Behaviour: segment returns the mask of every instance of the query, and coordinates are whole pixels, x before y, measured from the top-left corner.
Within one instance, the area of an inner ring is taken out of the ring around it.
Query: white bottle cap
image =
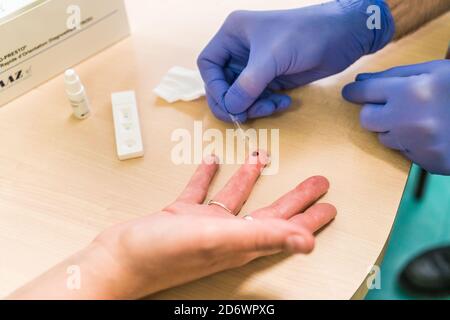
[[[80,93],[83,90],[83,86],[76,72],[72,69],[68,69],[65,73],[64,80],[67,93],[73,95]]]

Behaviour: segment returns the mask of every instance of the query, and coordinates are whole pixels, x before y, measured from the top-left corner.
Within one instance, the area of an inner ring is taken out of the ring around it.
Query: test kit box
[[[5,0],[0,8],[0,106],[1,106],[48,80],[70,67],[95,54],[129,35],[129,28],[124,0]]]

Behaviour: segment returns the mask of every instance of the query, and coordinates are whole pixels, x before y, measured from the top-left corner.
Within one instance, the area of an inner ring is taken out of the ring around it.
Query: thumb
[[[226,93],[224,102],[226,110],[233,114],[237,114],[242,113],[249,109],[261,95],[276,76],[276,67],[272,57],[256,56],[251,53],[247,66],[242,72]]]
[[[243,220],[234,221],[236,224],[230,227],[227,237],[227,242],[231,251],[252,252],[288,251],[294,253],[308,253],[313,250],[315,241],[312,233],[308,230],[298,225],[285,220],[275,219],[255,219],[251,221]]]

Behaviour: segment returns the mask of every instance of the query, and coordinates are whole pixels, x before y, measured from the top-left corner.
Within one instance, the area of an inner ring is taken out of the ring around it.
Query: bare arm
[[[396,24],[396,30],[395,39],[399,39],[408,34],[416,30],[423,25],[450,10],[450,0],[385,0],[389,5]]]

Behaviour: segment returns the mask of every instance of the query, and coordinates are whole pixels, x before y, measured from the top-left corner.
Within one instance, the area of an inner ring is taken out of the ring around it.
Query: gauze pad
[[[169,70],[167,74],[163,78],[161,82],[153,91],[156,95],[165,100],[169,103],[173,103],[181,100],[184,101],[192,101],[200,98],[206,95],[204,84],[199,71],[195,70],[191,70],[183,67],[175,66]]]

